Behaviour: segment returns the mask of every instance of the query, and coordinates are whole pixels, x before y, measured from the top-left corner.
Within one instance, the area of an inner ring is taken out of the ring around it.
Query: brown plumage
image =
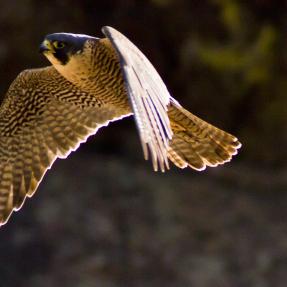
[[[26,70],[19,74],[10,87],[0,108],[0,225],[5,224],[13,210],[18,210],[22,205],[26,197],[32,196],[45,173],[57,158],[65,158],[91,135],[95,134],[100,127],[108,125],[110,121],[114,121],[133,114],[135,118],[146,160],[150,155],[155,170],[169,168],[168,158],[181,169],[189,166],[200,171],[207,166],[216,166],[230,160],[240,146],[238,140],[233,136],[203,121],[186,110],[175,100],[171,97],[157,72],[143,54],[126,38],[113,28],[104,27],[103,31],[107,38],[101,39],[88,36],[62,33],[48,35],[41,46],[41,51],[51,62],[52,66],[40,69]]]

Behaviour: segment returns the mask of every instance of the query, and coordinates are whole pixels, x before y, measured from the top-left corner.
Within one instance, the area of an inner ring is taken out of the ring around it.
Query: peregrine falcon
[[[100,128],[130,115],[134,116],[145,158],[150,157],[155,171],[169,169],[169,160],[180,168],[190,167],[196,170],[203,170],[207,166],[216,166],[231,160],[241,145],[236,137],[213,126],[197,117],[182,107],[170,94],[158,73],[146,57],[130,40],[113,28],[106,26],[101,29],[106,38],[98,38],[80,34],[58,33],[47,35],[40,47],[40,52],[45,55],[52,65],[44,68],[25,70],[19,74],[10,87],[0,107],[0,225],[5,224],[12,212],[20,209],[26,197],[32,197],[44,175],[57,158],[65,158],[90,136],[96,133]]]

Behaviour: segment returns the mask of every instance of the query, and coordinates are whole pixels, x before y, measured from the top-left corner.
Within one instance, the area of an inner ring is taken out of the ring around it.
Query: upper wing
[[[154,169],[157,170],[159,164],[162,171],[169,167],[167,154],[168,142],[172,137],[172,132],[167,112],[167,107],[170,101],[170,95],[165,85],[157,72],[150,62],[138,48],[122,34],[113,28],[105,26],[101,30],[111,42],[118,55],[128,93],[137,124],[146,160],[148,157],[148,147],[152,157]]]
[[[51,166],[57,157],[66,157],[91,135],[96,133],[99,127],[109,124],[109,120],[115,120],[121,117],[102,105],[94,96],[82,92],[66,80],[52,67],[42,69],[28,70],[21,73],[12,84],[0,108],[0,226],[6,222],[13,210],[18,210],[22,205],[26,196],[32,196],[45,173]]]

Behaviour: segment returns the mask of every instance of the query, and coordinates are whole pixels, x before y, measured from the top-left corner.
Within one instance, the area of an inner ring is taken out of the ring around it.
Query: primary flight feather
[[[32,197],[45,173],[57,158],[65,158],[90,136],[96,133],[99,128],[127,116],[134,115],[145,158],[151,157],[154,169],[164,171],[169,168],[169,159],[180,168],[190,167],[197,170],[202,170],[207,166],[215,166],[230,161],[231,157],[237,153],[237,149],[241,146],[237,138],[211,125],[192,114],[171,97],[165,85],[153,66],[140,50],[123,35],[115,29],[105,26],[102,30],[106,37],[101,39],[81,34],[58,33],[47,35],[40,47],[40,51],[48,58],[52,66],[39,69],[26,70],[19,74],[10,87],[0,108],[0,225],[5,224],[13,210],[18,210],[22,205],[26,197]]]

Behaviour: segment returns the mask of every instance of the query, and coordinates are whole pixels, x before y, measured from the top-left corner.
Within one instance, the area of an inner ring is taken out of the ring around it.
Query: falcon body
[[[121,33],[110,27],[103,27],[106,38],[101,39],[85,35],[58,33],[47,35],[39,49],[53,65],[39,69],[26,70],[19,74],[10,87],[0,108],[0,225],[5,224],[13,210],[18,210],[22,205],[26,197],[32,196],[45,173],[57,158],[65,158],[91,135],[95,134],[100,127],[106,126],[111,122],[131,115],[135,118],[145,158],[151,157],[154,169],[164,171],[169,168],[169,160],[181,168],[190,167],[197,170],[202,170],[207,166],[216,166],[230,160],[240,146],[237,138],[207,123],[189,112],[171,97],[161,78],[143,53]]]

